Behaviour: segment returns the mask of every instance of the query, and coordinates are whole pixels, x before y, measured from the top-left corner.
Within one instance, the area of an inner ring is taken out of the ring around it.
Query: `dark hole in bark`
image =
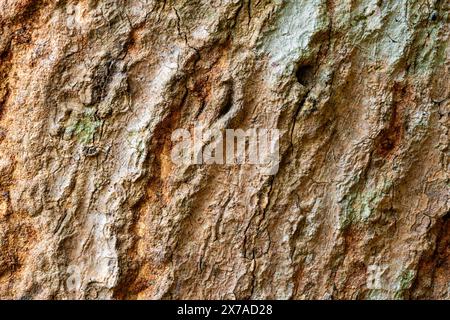
[[[232,109],[233,106],[232,89],[228,90],[222,103],[219,108],[217,118],[220,118],[224,116]]]
[[[223,117],[225,115],[231,110],[232,106],[233,105],[231,100],[229,101],[226,102],[228,103],[225,103],[221,109],[220,109],[218,118]]]
[[[433,22],[437,20],[438,18],[438,14],[435,12],[433,12],[431,16],[431,19]]]
[[[385,157],[395,148],[397,139],[396,133],[397,133],[395,129],[385,129],[380,132],[380,134],[375,141],[375,150],[376,154]]]
[[[299,67],[298,68],[296,72],[296,76],[299,83],[304,86],[307,87],[311,84],[314,76],[314,67],[310,65],[303,65]]]
[[[446,212],[442,218],[443,221],[445,222],[450,221],[450,210]]]

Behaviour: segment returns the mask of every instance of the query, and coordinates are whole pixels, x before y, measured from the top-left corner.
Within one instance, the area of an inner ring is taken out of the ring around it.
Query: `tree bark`
[[[450,69],[449,1],[347,0],[194,0],[1,0],[0,13],[0,298],[29,299],[374,299],[450,299],[449,98]],[[197,124],[221,129],[275,128],[281,131],[279,172],[265,176],[252,165],[177,165],[171,160],[172,134],[176,128],[191,129]]]

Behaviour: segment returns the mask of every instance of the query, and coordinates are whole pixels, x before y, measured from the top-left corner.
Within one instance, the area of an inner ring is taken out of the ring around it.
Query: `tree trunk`
[[[0,298],[81,299],[319,299],[450,298],[449,130],[450,92],[449,1],[436,0],[297,0],[127,0],[1,0],[0,11]],[[190,130],[201,123],[205,128],[232,129],[279,129],[279,171],[265,175],[253,164],[174,164],[172,133],[178,128]]]

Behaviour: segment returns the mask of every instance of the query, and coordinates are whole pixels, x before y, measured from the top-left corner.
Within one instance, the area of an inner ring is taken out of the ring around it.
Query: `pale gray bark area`
[[[440,0],[273,0],[118,0],[2,0],[0,4],[0,298],[81,299],[180,299],[317,299],[450,298],[449,140],[450,80],[449,2]],[[252,165],[175,165],[170,161],[171,133],[177,128],[190,128],[199,121],[207,127],[232,128],[278,128],[282,131],[280,169],[275,176],[264,176]]]

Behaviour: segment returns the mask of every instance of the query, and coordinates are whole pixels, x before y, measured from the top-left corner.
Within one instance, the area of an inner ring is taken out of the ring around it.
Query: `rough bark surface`
[[[316,299],[450,298],[449,140],[450,82],[449,1],[440,0],[273,0],[0,0],[0,298],[43,299],[174,299],[183,298],[256,299]],[[221,128],[277,128],[281,130],[280,169],[275,176],[263,176],[252,165],[175,165],[170,158],[172,130],[191,127],[197,122]]]

